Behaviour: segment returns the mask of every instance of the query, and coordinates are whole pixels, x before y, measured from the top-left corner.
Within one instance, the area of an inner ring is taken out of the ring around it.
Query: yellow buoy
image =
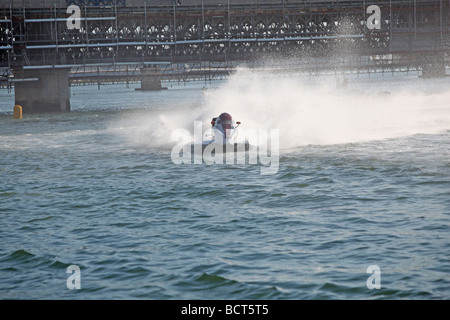
[[[16,119],[22,119],[22,107],[19,105],[15,105],[13,111],[13,118]]]

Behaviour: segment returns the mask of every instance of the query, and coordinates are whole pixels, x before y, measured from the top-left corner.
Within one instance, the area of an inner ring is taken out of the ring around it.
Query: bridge
[[[16,103],[22,105],[25,113],[49,111],[70,111],[69,84],[83,81],[99,82],[107,79],[122,79],[140,81],[143,90],[161,89],[161,79],[186,79],[190,77],[211,77],[227,75],[239,62],[254,65],[268,57],[273,61],[289,58],[298,61],[293,68],[310,72],[317,70],[353,68],[359,70],[378,68],[403,68],[421,70],[423,76],[445,76],[450,44],[450,2],[441,0],[197,0],[3,0],[0,4],[0,68],[3,80],[14,84]]]

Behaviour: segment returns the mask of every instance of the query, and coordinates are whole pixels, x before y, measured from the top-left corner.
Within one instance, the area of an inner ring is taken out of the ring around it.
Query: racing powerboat
[[[241,125],[241,121],[235,121],[230,114],[225,112],[216,117],[212,118],[211,123],[212,135],[211,133],[210,139],[202,141],[202,150],[208,147],[215,151],[232,152],[247,151],[250,149],[250,145],[247,139],[240,137],[237,128]],[[191,146],[194,148],[194,145]]]

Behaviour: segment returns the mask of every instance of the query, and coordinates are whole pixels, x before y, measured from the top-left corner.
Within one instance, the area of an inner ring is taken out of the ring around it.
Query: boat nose
[[[225,139],[229,139],[231,136],[231,126],[229,125],[223,125],[223,132],[224,130]]]

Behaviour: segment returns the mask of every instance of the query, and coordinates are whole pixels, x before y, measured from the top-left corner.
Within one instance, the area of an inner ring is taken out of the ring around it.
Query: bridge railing
[[[401,5],[413,3],[413,1],[401,0],[373,0],[369,1],[365,0],[2,0],[0,3],[0,8],[65,8],[73,4],[82,7],[106,7],[110,6],[127,7],[141,7],[145,6],[152,7],[171,7],[175,6],[179,8],[188,7],[224,7],[231,6],[235,7],[272,8],[276,7],[283,8],[308,7],[362,7],[370,5],[368,4],[384,5],[388,4],[393,5]],[[414,0],[417,5],[433,2],[435,0]]]
[[[299,53],[307,51],[325,55],[331,50],[353,51],[363,54],[390,53],[394,51],[429,50],[448,50],[450,37],[450,13],[448,1],[431,0],[403,1],[375,1],[381,6],[382,16],[380,30],[368,30],[365,24],[368,15],[363,5],[368,1],[270,1],[256,0],[250,1],[202,0],[161,1],[127,0],[123,6],[95,6],[92,0],[89,7],[81,7],[80,28],[69,29],[67,23],[70,15],[65,10],[66,1],[52,1],[56,6],[45,7],[48,0],[13,0],[9,3],[14,5],[0,11],[0,66],[30,66],[63,64],[110,63],[165,61],[188,61],[250,59],[256,56],[272,53]],[[19,2],[26,6],[15,9]],[[35,5],[31,9],[27,5]]]

